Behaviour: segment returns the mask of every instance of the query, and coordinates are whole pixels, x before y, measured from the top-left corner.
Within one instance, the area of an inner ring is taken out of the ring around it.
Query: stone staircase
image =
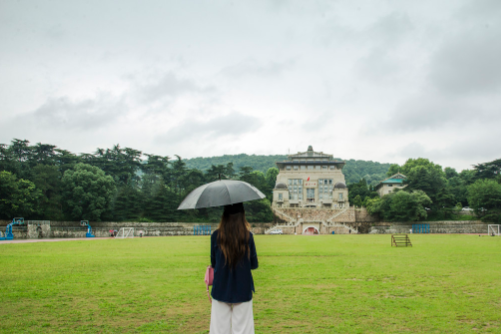
[[[327,219],[328,224],[329,223],[332,223],[334,219],[347,212],[349,208],[345,208],[345,209],[340,212],[339,212]]]
[[[264,233],[268,234],[273,231],[279,229],[285,229],[294,228],[298,226],[302,223],[313,222],[321,224],[327,228],[331,228],[335,227],[343,229],[351,229],[354,233],[358,233],[358,229],[354,227],[349,227],[343,223],[345,222],[349,222],[355,217],[351,213],[352,208],[346,208],[332,214],[332,211],[328,210],[291,209],[288,209],[288,214],[277,208],[272,207],[274,214],[279,218],[285,221],[287,223],[279,223],[265,230]],[[336,222],[336,218],[342,217],[344,215],[348,216],[342,218],[342,222]],[[298,216],[297,220],[291,216]]]

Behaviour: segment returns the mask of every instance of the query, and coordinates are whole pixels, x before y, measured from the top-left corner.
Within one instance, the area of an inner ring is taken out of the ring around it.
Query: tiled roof
[[[381,183],[386,184],[403,183],[404,180],[399,178],[390,178],[392,179],[388,179],[381,182]]]

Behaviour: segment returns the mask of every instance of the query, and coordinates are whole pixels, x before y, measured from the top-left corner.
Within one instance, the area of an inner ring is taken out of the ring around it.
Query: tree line
[[[461,215],[461,210],[467,206],[474,211],[475,215],[484,221],[493,222],[501,222],[501,159],[475,165],[472,170],[464,170],[458,173],[454,168],[446,167],[445,169],[427,159],[420,158],[416,159],[408,159],[404,165],[392,164],[387,173],[388,178],[397,173],[405,174],[406,178],[404,182],[405,188],[380,198],[373,186],[368,186],[364,179],[348,186],[349,190],[350,203],[353,205],[366,207],[370,214],[379,216],[382,220],[393,221],[408,221],[454,219]]]
[[[98,148],[94,153],[77,155],[52,145],[39,143],[31,146],[28,140],[13,139],[10,145],[0,144],[0,219],[11,219],[19,215],[29,219],[57,220],[126,221],[166,221],[217,222],[220,218],[222,208],[212,208],[200,210],[177,211],[177,207],[185,196],[198,186],[221,178],[242,180],[250,183],[262,191],[267,197],[262,200],[245,203],[249,222],[269,222],[274,219],[271,209],[272,193],[278,171],[276,167],[270,167],[264,172],[249,166],[236,167],[232,161],[215,159],[211,161],[227,163],[206,165],[204,170],[192,167],[179,156],[170,157],[144,153],[138,150],[117,145],[107,149]],[[501,159],[475,165],[473,169],[459,172],[449,167],[444,169],[426,158],[410,159],[402,166],[396,164],[390,165],[350,159],[342,171],[346,174],[350,160],[357,179],[348,184],[350,205],[366,207],[369,213],[387,221],[407,221],[453,219],[459,215],[463,207],[468,206],[484,221],[501,222]],[[399,172],[406,175],[405,188],[380,198],[375,189],[375,179],[368,180],[369,172],[375,172],[379,180]]]
[[[269,222],[274,219],[270,206],[272,192],[278,172],[277,168],[270,168],[264,173],[246,165],[236,169],[231,162],[226,164],[212,165],[205,171],[188,167],[183,159],[177,155],[173,157],[150,154],[131,148],[123,148],[117,145],[107,149],[98,148],[93,154],[86,153],[78,155],[50,144],[37,143],[31,146],[28,140],[13,139],[10,145],[0,144],[0,219],[10,219],[19,216],[35,220],[66,220],[168,222],[217,222],[221,215],[221,208],[179,211],[177,207],[187,194],[197,187],[220,178],[242,180],[252,184],[266,195],[265,199],[246,203],[246,216],[250,222]]]

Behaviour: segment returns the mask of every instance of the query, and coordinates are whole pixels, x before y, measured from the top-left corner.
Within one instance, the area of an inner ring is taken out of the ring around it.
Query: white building
[[[340,209],[349,207],[348,198],[348,190],[346,186],[345,178],[342,172],[345,162],[340,160],[334,159],[332,155],[326,154],[322,152],[314,152],[310,145],[307,151],[288,156],[288,160],[276,163],[279,170],[275,187],[273,191],[273,206],[277,208],[319,208]]]
[[[382,197],[393,192],[397,189],[402,189],[406,187],[406,184],[404,184],[406,177],[405,175],[398,173],[397,173],[382,181],[375,187],[375,189],[378,193],[380,197]]]

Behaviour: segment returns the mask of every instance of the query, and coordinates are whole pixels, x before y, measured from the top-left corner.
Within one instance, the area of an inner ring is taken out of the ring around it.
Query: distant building
[[[317,208],[340,209],[349,208],[348,197],[348,191],[344,175],[341,171],[346,162],[336,159],[331,155],[313,151],[313,147],[309,146],[307,151],[288,156],[288,160],[275,163],[279,170],[275,187],[273,191],[273,202],[272,206],[276,208]]]
[[[402,174],[398,173],[397,173],[382,181],[375,187],[375,189],[378,193],[380,197],[382,197],[395,191],[395,189],[402,189],[406,187],[407,186],[403,183],[406,178],[406,176]]]

